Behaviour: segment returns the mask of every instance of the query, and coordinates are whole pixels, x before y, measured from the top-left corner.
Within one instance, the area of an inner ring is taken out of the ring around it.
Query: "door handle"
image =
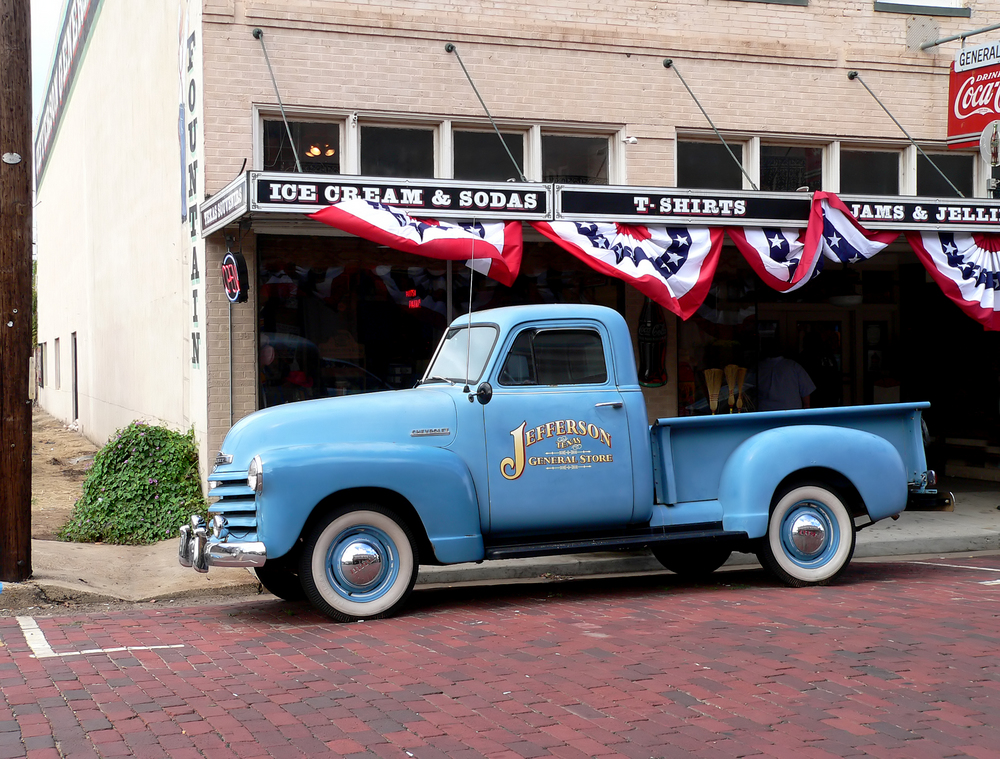
[[[618,401],[612,402],[604,402],[595,404],[595,408],[606,407],[611,407],[617,409],[622,408],[624,402]]]

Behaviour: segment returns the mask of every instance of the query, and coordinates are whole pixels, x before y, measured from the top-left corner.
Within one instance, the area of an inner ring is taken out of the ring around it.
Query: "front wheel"
[[[411,591],[417,575],[418,559],[416,544],[408,527],[389,510],[377,504],[362,504],[344,507],[331,513],[317,524],[307,539],[301,558],[299,576],[307,597],[316,609],[337,621],[348,622],[389,616],[399,608]]]
[[[829,584],[840,575],[851,560],[855,547],[856,534],[852,516],[838,495],[820,484],[807,484],[794,487],[780,496],[770,515],[767,533],[761,542],[757,555],[762,565],[786,584],[795,587]]]

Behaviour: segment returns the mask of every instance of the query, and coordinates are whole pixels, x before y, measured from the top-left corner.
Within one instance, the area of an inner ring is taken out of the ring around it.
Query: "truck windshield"
[[[491,326],[472,326],[471,330],[467,327],[450,328],[445,335],[433,360],[427,370],[421,383],[448,381],[459,383],[477,382],[481,376],[498,335],[498,328]]]

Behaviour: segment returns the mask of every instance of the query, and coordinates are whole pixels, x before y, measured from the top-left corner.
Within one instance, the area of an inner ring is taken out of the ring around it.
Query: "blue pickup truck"
[[[423,379],[412,389],[299,402],[259,411],[237,422],[227,435],[209,479],[213,518],[207,523],[197,516],[181,528],[179,562],[204,573],[212,566],[251,566],[266,589],[287,600],[306,598],[319,610],[339,622],[375,618],[397,612],[413,587],[420,563],[436,564],[646,547],[670,570],[693,577],[715,571],[735,551],[756,553],[764,567],[790,586],[829,583],[851,562],[858,528],[904,511],[909,498],[933,492],[934,474],[925,467],[919,403],[662,419],[649,425],[626,320],[614,310],[590,305],[539,305],[486,310],[456,320],[443,337]]]

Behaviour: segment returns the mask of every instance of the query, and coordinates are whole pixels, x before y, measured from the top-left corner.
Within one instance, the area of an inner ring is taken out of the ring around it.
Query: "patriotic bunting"
[[[727,233],[758,275],[771,287],[782,292],[793,292],[815,277],[823,270],[823,258],[842,263],[855,263],[872,257],[899,236],[897,231],[869,232],[862,227],[839,198],[829,192],[815,192],[806,230],[762,228],[727,228]]]
[[[530,222],[535,229],[599,272],[627,281],[643,293],[684,319],[689,318],[704,301],[717,266],[723,239],[723,229],[630,225],[614,223]]]
[[[403,211],[384,205],[360,199],[341,201],[309,215],[313,219],[371,241],[403,251],[438,259],[453,260],[466,260],[470,267],[508,286],[512,285],[517,276],[522,256],[521,222],[500,222],[476,224],[457,224],[412,218]]]
[[[931,232],[906,232],[906,237],[917,256],[945,294],[967,314],[984,325],[987,330],[1000,330],[1000,235],[991,234]]]
[[[726,232],[760,278],[772,288],[782,292],[791,292],[801,287],[819,274],[823,266],[823,258],[820,254],[820,246],[813,245],[807,256],[803,238],[803,230],[767,228],[727,228]]]
[[[861,260],[871,258],[899,236],[898,231],[882,231],[872,232],[865,230],[849,211],[847,207],[835,194],[827,192],[815,192],[804,242],[806,250],[810,250],[814,245],[821,244],[823,255],[828,259],[845,263],[856,263]]]
[[[648,226],[606,222],[532,222],[534,228],[594,269],[627,282],[683,319],[691,317],[705,300],[718,263],[723,237],[723,228]],[[310,214],[311,218],[363,238],[407,252],[448,260],[463,260],[474,269],[510,287],[518,275],[522,253],[521,222],[462,224],[414,219],[403,211],[360,199],[346,200]],[[866,231],[844,203],[831,192],[815,192],[806,230],[732,227],[725,230],[758,275],[773,289],[791,293],[820,274],[825,259],[847,264],[869,259],[898,237],[898,231]],[[1000,234],[906,231],[906,238],[925,267],[947,296],[987,329],[1000,331]]]

